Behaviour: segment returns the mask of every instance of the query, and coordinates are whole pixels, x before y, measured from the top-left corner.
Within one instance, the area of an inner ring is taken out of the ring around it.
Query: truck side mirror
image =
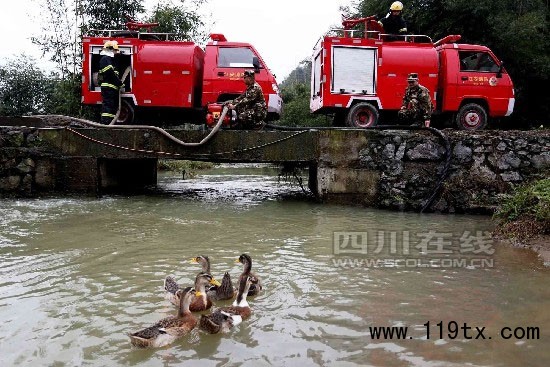
[[[496,75],[497,78],[502,78],[502,72],[504,63],[505,62],[501,61],[499,67],[499,68]]]
[[[256,73],[258,73],[260,68],[260,63],[258,57],[254,56],[253,55],[252,62],[252,63]]]

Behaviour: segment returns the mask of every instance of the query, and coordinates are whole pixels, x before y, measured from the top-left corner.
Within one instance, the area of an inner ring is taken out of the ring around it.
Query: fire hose
[[[115,115],[109,125],[114,125],[118,119],[120,115],[121,110],[122,106],[122,99],[123,87],[126,79],[131,69],[129,65],[125,70],[121,79],[123,86],[119,88],[118,99],[118,109]]]
[[[163,129],[155,126],[147,125],[114,125],[120,115],[121,105],[121,99],[122,89],[119,89],[119,107],[117,113],[109,125],[100,124],[89,120],[59,115],[36,115],[32,117],[49,117],[68,118],[73,121],[92,127],[107,129],[146,129],[155,131],[166,137],[180,146],[193,147],[201,146],[207,142],[218,132],[221,127],[228,110],[228,109],[225,105],[217,123],[206,137],[205,137],[199,142],[185,142],[175,137]],[[128,66],[123,74],[122,81],[124,82],[128,75],[131,69]]]
[[[147,125],[111,125],[106,125],[88,120],[62,115],[33,115],[32,117],[55,117],[64,119],[69,118],[71,121],[98,128],[107,129],[144,129],[156,131],[170,140],[181,146],[188,147],[195,147],[203,145],[211,139],[219,130],[227,113],[228,108],[224,107],[218,121],[208,135],[199,142],[185,142],[175,137],[163,129],[155,126]],[[116,120],[116,115],[114,120]]]
[[[155,126],[147,125],[106,125],[88,120],[73,117],[69,117],[70,120],[90,126],[98,128],[117,129],[146,129],[155,131],[166,137],[180,146],[193,147],[201,146],[210,140],[220,129],[228,109],[225,106],[217,123],[207,136],[203,138],[200,142],[185,142],[175,137],[163,129]],[[69,116],[57,115],[35,115],[31,117],[51,117],[66,118]]]

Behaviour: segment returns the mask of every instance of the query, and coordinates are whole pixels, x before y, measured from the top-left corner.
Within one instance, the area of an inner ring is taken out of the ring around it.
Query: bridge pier
[[[150,185],[156,185],[157,181],[157,159],[147,158],[142,158],[138,159],[97,159],[99,181],[97,185],[102,191],[108,191],[120,189],[138,189]]]
[[[141,188],[148,185],[155,185],[157,181],[157,159],[144,158],[134,159],[110,159],[90,157],[70,157],[66,158],[56,159],[53,164],[55,179],[54,188],[59,191],[71,192],[94,193],[101,194],[99,193],[119,190],[132,190]]]

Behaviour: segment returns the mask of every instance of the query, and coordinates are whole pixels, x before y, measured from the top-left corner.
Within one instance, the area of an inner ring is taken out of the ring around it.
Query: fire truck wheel
[[[351,108],[348,114],[346,121],[347,126],[351,127],[364,128],[373,126],[377,125],[379,117],[378,110],[372,104],[366,103],[358,103]]]
[[[456,120],[457,125],[459,129],[466,130],[480,130],[485,128],[487,124],[487,113],[485,109],[481,106],[475,103],[468,103],[461,107],[457,115]]]
[[[134,120],[134,108],[132,104],[126,100],[123,99],[121,102],[121,108],[119,116],[117,120],[117,124],[121,125],[125,125],[132,124]]]

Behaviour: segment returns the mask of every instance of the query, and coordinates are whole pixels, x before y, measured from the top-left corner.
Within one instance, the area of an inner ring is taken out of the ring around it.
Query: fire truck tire
[[[346,119],[346,123],[348,127],[364,128],[378,125],[377,124],[379,119],[379,113],[375,106],[371,104],[367,103],[358,103],[351,108]]]
[[[468,103],[461,107],[456,117],[456,122],[459,129],[466,130],[481,130],[485,128],[487,124],[488,118],[485,108],[475,103]]]
[[[116,124],[123,125],[125,125],[132,124],[134,120],[134,114],[135,116],[134,108],[132,103],[128,101],[123,99],[121,103],[120,113],[118,118]]]

